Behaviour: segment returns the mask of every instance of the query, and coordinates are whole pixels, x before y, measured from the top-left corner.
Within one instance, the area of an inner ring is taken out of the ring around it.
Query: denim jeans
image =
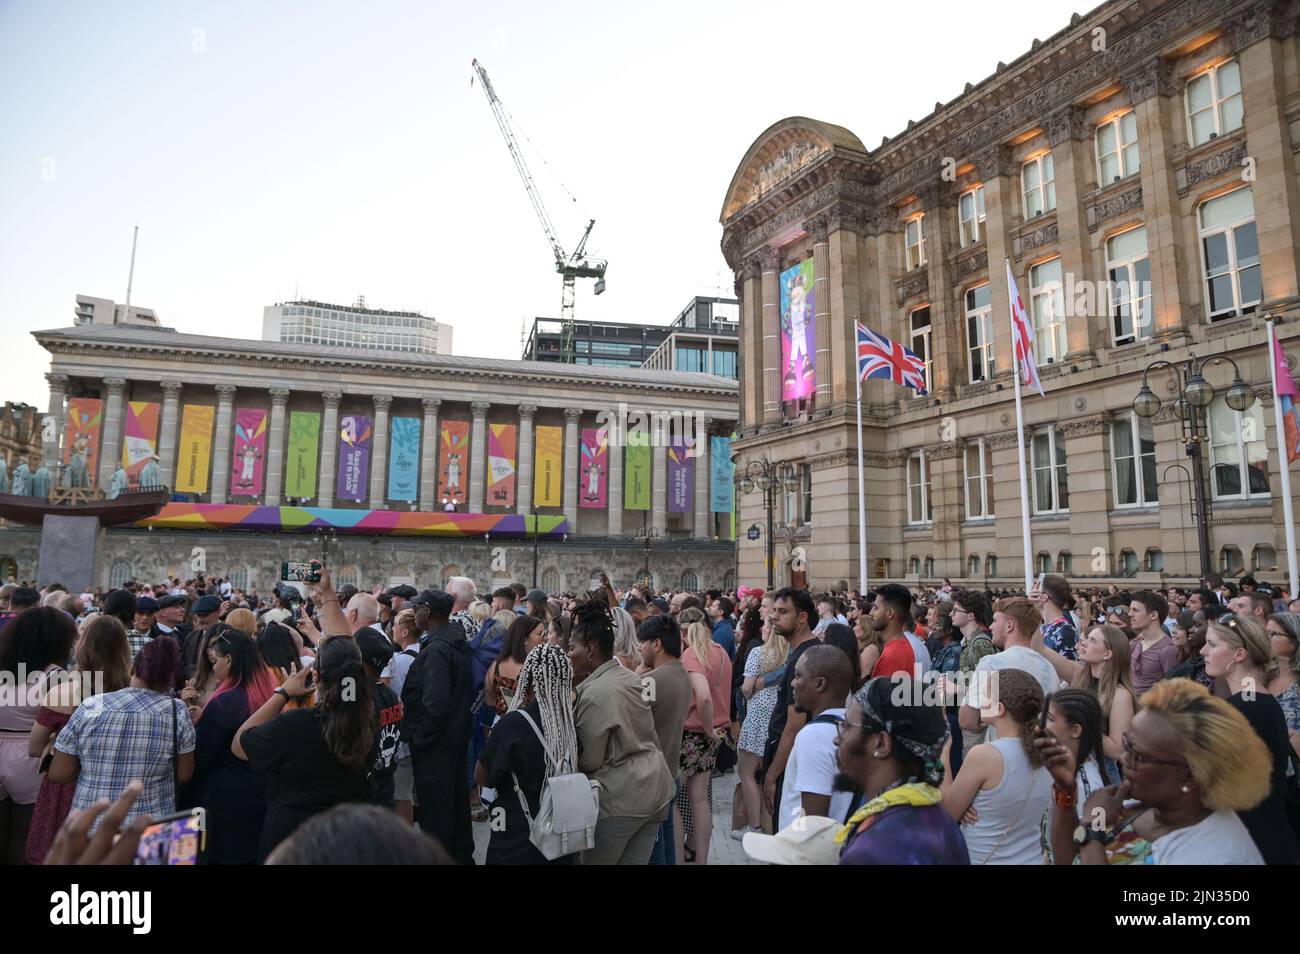
[[[676,864],[675,853],[675,841],[673,819],[673,809],[675,799],[667,807],[665,820],[660,824],[655,843],[648,864],[672,866]]]

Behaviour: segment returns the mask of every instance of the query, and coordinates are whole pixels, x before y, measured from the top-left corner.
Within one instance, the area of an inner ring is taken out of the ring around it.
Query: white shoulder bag
[[[536,817],[532,816],[517,775],[511,772],[515,790],[525,817],[529,823],[530,841],[547,860],[554,860],[563,856],[593,848],[595,843],[594,833],[599,815],[599,783],[578,772],[547,777],[542,784],[539,810]],[[554,764],[539,727],[523,708],[519,712],[528,723],[541,742],[548,761]]]

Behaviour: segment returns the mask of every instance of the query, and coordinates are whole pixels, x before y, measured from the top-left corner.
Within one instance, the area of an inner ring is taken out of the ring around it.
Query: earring
[[[1190,787],[1185,784],[1181,786],[1181,791],[1185,794],[1190,792]]]

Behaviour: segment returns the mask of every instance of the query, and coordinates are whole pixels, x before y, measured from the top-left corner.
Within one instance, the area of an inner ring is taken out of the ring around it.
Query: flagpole
[[[868,576],[867,539],[864,480],[864,462],[861,399],[861,375],[859,370],[857,381],[857,398],[856,402],[857,430],[858,497],[859,511],[858,527],[860,540],[859,547],[859,592],[864,598],[867,591],[867,582]]]
[[[1026,594],[1032,593],[1032,550],[1030,524],[1029,495],[1027,476],[1027,461],[1024,442],[1024,422],[1021,395],[1020,366],[1015,339],[1015,332],[1013,326],[1012,345],[1014,393],[1016,413],[1016,430],[1018,453],[1018,466],[1022,527],[1022,543],[1024,554],[1024,577]],[[1005,261],[1008,277],[1010,274],[1010,261],[1008,256]],[[1011,288],[1008,280],[1008,294],[1010,299]]]
[[[1290,457],[1286,443],[1286,434],[1279,392],[1277,371],[1278,351],[1274,321],[1271,317],[1266,321],[1269,341],[1269,360],[1281,481],[1286,544],[1290,587],[1288,593],[1290,599],[1295,599],[1300,591],[1300,569],[1297,565],[1296,536],[1293,503],[1290,480]]]

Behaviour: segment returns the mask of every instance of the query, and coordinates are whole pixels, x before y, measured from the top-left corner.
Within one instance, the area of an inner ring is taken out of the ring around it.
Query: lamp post
[[[744,475],[738,483],[742,492],[748,494],[758,490],[763,493],[767,530],[766,550],[767,568],[767,586],[770,591],[774,586],[774,518],[777,496],[782,490],[789,493],[797,493],[800,486],[798,473],[790,462],[775,463],[764,458],[750,461],[746,464]]]
[[[1224,362],[1233,368],[1234,378],[1225,395],[1225,403],[1233,410],[1242,412],[1250,408],[1256,400],[1255,393],[1244,381],[1236,362],[1226,356],[1214,355],[1198,360],[1194,353],[1180,364],[1163,359],[1153,362],[1144,370],[1142,384],[1132,403],[1135,414],[1143,418],[1152,419],[1160,409],[1162,401],[1148,386],[1148,376],[1152,371],[1169,368],[1179,395],[1173,405],[1179,422],[1186,455],[1190,458],[1193,490],[1193,516],[1196,524],[1202,580],[1211,573],[1208,527],[1209,522],[1202,446],[1208,439],[1207,409],[1216,396],[1215,388],[1204,378],[1204,370],[1213,363]]]
[[[534,544],[533,549],[533,589],[537,588],[538,584],[538,570],[539,554],[538,541],[539,537],[538,520],[538,509],[536,505],[530,505],[530,512],[532,517],[533,539]]]
[[[650,526],[646,526],[636,532],[636,537],[643,539],[644,556],[645,554],[644,562],[643,579],[648,583],[652,579],[650,571],[650,553],[652,542],[660,537],[660,533],[657,528]]]

